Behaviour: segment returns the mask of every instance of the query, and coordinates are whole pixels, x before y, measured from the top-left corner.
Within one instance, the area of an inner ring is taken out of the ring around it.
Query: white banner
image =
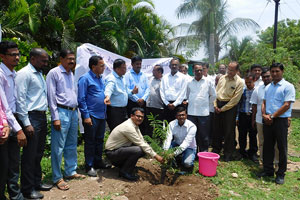
[[[88,65],[90,56],[97,55],[102,57],[104,61],[106,66],[105,70],[103,74],[104,77],[109,74],[113,71],[113,61],[119,58],[122,59],[126,62],[127,67],[127,71],[131,69],[132,68],[131,64],[131,60],[127,58],[114,53],[113,53],[101,48],[88,43],[86,43],[77,48],[76,62],[75,75],[75,83],[78,83],[77,82],[82,75],[89,71],[89,67]],[[145,73],[148,77],[152,76],[152,70],[155,65],[160,64],[164,69],[164,74],[168,73],[170,72],[169,63],[172,58],[155,58],[153,59],[143,59],[142,62],[142,67],[141,71]]]

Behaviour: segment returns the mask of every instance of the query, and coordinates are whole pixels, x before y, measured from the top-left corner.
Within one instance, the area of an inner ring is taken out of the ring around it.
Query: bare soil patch
[[[100,199],[104,198],[109,199],[150,200],[154,199],[157,200],[173,200],[177,199],[192,200],[199,200],[203,199],[207,200],[214,199],[218,196],[218,191],[216,186],[200,176],[191,175],[185,176],[166,172],[162,179],[161,174],[161,167],[152,160],[144,159],[140,159],[137,165],[137,171],[140,177],[139,181],[135,182],[130,182],[124,179],[118,177],[118,169],[114,168],[107,170],[99,170],[97,178],[88,178],[81,180],[73,180],[69,182],[70,190],[66,191],[61,191],[55,188],[48,192],[42,192],[45,196],[44,199],[68,199],[72,200],[78,199],[82,200],[95,199]]]

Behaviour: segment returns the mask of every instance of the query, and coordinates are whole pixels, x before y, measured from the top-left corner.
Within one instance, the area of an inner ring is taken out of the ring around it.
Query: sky
[[[275,4],[273,0],[265,0],[227,0],[228,6],[228,14],[229,19],[240,17],[245,18],[250,18],[256,21],[260,26],[260,30],[264,30],[268,27],[273,25],[274,23]],[[155,7],[155,12],[175,26],[181,23],[190,23],[196,19],[196,16],[182,19],[178,19],[176,15],[176,8],[185,0],[153,0]],[[278,20],[287,19],[285,18],[296,19],[300,19],[300,12],[296,12],[300,10],[300,0],[280,0],[280,4],[279,11]],[[240,39],[245,36],[250,36],[255,39],[256,34],[253,30],[241,32],[237,35]],[[198,54],[191,59],[197,59],[205,57],[203,50],[200,50],[199,54]]]

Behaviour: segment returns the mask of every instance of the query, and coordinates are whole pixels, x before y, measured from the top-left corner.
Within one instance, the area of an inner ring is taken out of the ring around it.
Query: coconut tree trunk
[[[215,34],[214,19],[214,12],[212,9],[210,12],[210,33],[209,38],[210,36],[209,41],[209,62],[211,67],[214,67],[214,63],[215,47],[215,37],[214,32]]]

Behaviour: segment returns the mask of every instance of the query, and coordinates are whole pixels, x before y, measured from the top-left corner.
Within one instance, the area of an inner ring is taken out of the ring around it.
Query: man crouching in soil
[[[108,158],[112,164],[120,168],[119,172],[119,176],[129,180],[134,181],[138,180],[138,176],[134,174],[134,169],[139,158],[140,158],[147,154],[154,158],[161,163],[163,163],[163,158],[153,151],[153,149],[145,142],[143,137],[140,131],[139,126],[144,120],[144,109],[136,107],[132,109],[130,118],[121,124],[116,127],[110,134],[105,146],[105,152]]]

